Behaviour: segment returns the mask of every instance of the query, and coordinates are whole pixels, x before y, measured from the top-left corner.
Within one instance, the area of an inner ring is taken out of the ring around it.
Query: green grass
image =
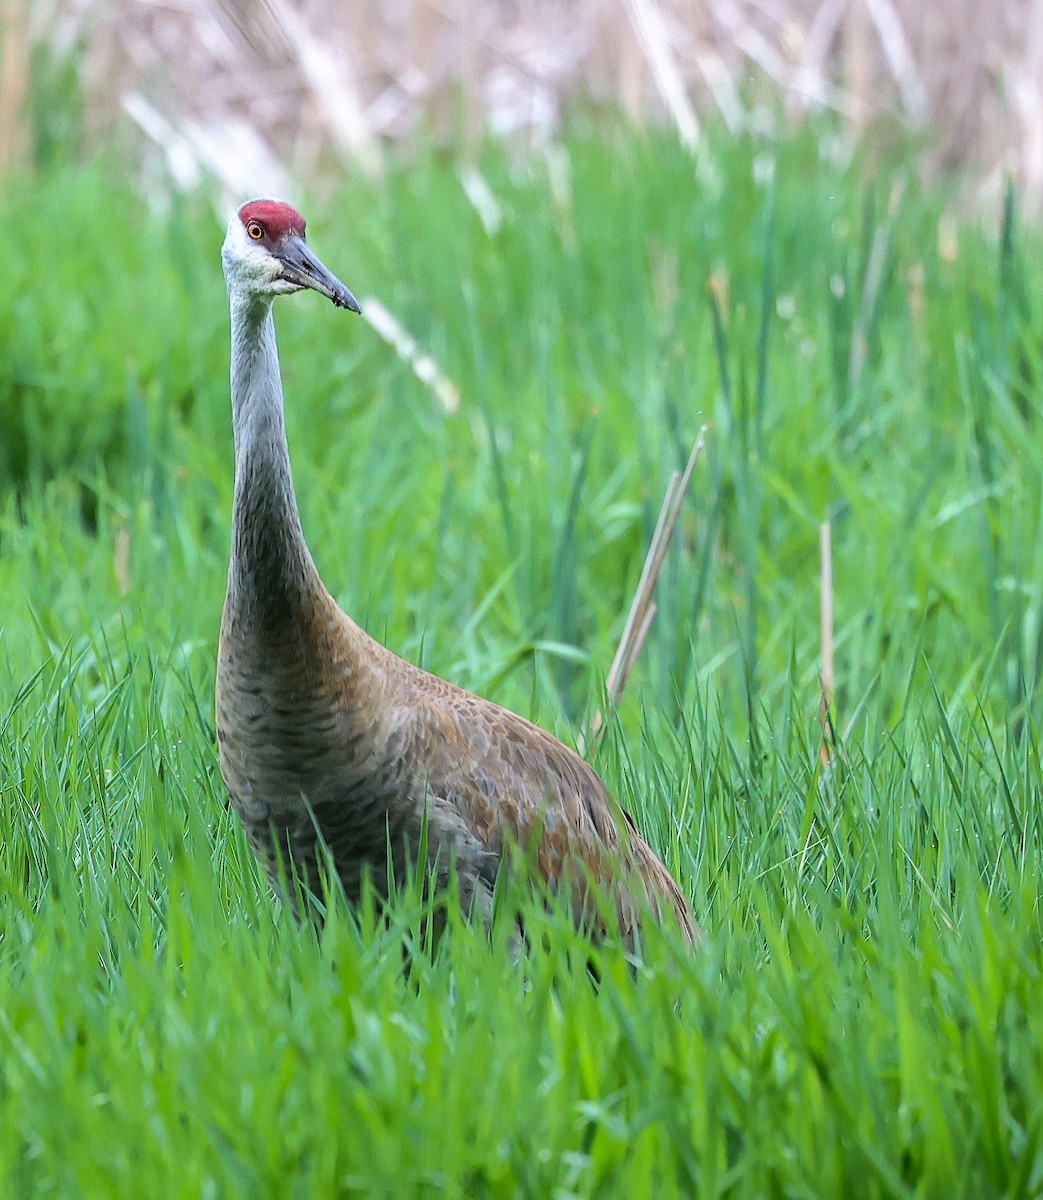
[[[0,341],[0,1195],[21,1197],[640,1196],[1043,1196],[1043,969],[1040,675],[1043,664],[1043,477],[1040,234],[1006,210],[952,227],[945,190],[923,190],[911,171],[830,162],[819,129],[776,146],[714,136],[695,165],[670,138],[577,126],[563,149],[567,187],[551,187],[547,163],[490,149],[480,163],[506,218],[491,238],[467,200],[453,162],[431,153],[305,209],[315,250],[356,292],[381,297],[461,388],[461,410],[451,416],[368,327],[310,296],[279,304],[290,441],[305,528],[324,577],[342,604],[399,653],[534,717],[570,741],[595,707],[666,481],[704,419],[713,427],[662,581],[654,630],[596,763],[681,880],[708,935],[697,956],[654,934],[636,973],[613,944],[590,951],[557,912],[529,914],[540,948],[515,968],[499,927],[490,941],[455,918],[434,954],[422,945],[420,904],[407,886],[385,923],[336,905],[321,937],[298,928],[273,901],[226,806],[213,743],[211,696],[232,497],[225,302],[218,258],[221,230],[201,198],[149,215],[104,161],[2,182],[7,252]],[[840,756],[819,767],[818,523],[833,520]],[[595,992],[585,970],[593,952],[603,977]]]

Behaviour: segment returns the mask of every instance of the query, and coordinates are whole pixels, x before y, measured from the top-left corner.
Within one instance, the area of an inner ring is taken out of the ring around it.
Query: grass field
[[[511,965],[503,929],[489,940],[455,920],[434,955],[421,945],[419,902],[407,887],[384,924],[336,905],[321,937],[300,930],[273,901],[225,804],[211,726],[214,659],[228,548],[232,474],[220,226],[201,197],[150,214],[105,160],[0,182],[6,249],[0,315],[0,1195],[6,1197],[1043,1196],[1040,675],[1043,670],[1043,294],[1039,232],[1018,223],[1016,208],[961,222],[943,189],[924,191],[912,170],[839,162],[822,129],[774,146],[712,136],[695,164],[671,139],[578,125],[553,158],[520,159],[491,148],[480,163],[503,220],[491,233],[467,198],[454,161],[434,152],[320,202],[298,196],[315,250],[358,295],[379,297],[433,355],[461,392],[453,414],[366,325],[307,295],[277,309],[295,476],[308,540],[334,596],[391,648],[574,739],[594,710],[664,489],[703,420],[712,428],[659,589],[656,623],[596,764],[680,879],[708,936],[698,955],[654,935],[636,973],[613,944],[591,952],[558,912],[529,914],[546,936],[521,969]],[[820,762],[818,527],[833,523],[839,749],[826,769]],[[603,977],[595,992],[584,967],[593,952]]]

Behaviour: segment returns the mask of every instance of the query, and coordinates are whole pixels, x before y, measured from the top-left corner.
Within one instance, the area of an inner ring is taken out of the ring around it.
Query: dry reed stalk
[[[699,124],[692,106],[670,42],[669,34],[661,13],[653,0],[626,0],[627,11],[636,34],[648,61],[657,89],[675,124],[682,142],[689,150],[694,150],[699,141]]]
[[[1025,53],[1021,71],[1011,74],[1009,89],[1011,103],[1020,126],[1019,145],[1021,149],[1020,162],[1022,184],[1033,196],[1043,195],[1043,0],[1032,0],[1028,35],[1025,41]]]
[[[921,125],[926,115],[928,105],[926,90],[921,80],[915,60],[909,46],[901,21],[890,0],[864,0],[865,6],[878,34],[881,48],[901,93],[904,107],[914,125]]]
[[[693,48],[693,60],[714,101],[719,112],[729,132],[736,135],[740,134],[746,123],[739,82],[728,68],[721,55],[710,46],[699,41]]]
[[[863,0],[849,0],[843,28],[843,69],[846,86],[852,101],[852,118],[855,126],[859,128],[865,125],[872,111],[873,75],[873,59],[868,11]]]
[[[432,389],[446,414],[452,414],[459,409],[459,389],[441,370],[431,355],[421,347],[386,307],[377,299],[365,298],[360,301],[363,318],[394,351],[399,358],[408,364],[419,380]]]
[[[115,534],[113,553],[113,572],[120,595],[125,596],[129,594],[132,584],[130,565],[131,558],[132,540],[130,531],[125,527],[120,527]]]
[[[124,110],[165,155],[170,176],[179,187],[196,187],[205,175],[217,180],[221,186],[221,207],[226,210],[237,206],[248,195],[287,196],[291,191],[287,175],[266,144],[248,124],[232,119],[204,126],[189,121],[176,129],[139,93],[129,93],[123,98]]]
[[[362,104],[350,72],[350,56],[335,53],[324,41],[312,34],[302,18],[285,0],[266,0],[266,8],[287,43],[292,47],[303,76],[307,83],[315,110],[322,118],[338,149],[370,175],[376,174],[381,168],[381,157],[378,146],[367,124]]]
[[[26,103],[29,92],[29,37],[26,0],[0,0],[0,109],[0,168],[6,167],[22,159],[27,148],[27,137],[24,124]]]
[[[694,470],[705,443],[707,428],[704,424],[699,431],[684,469],[671,475],[616,652],[606,677],[606,689],[609,706],[617,707],[630,675],[645,640],[656,610],[652,599]],[[577,743],[580,754],[595,753],[605,722],[604,713],[599,709],[592,718],[587,734],[578,736]]]

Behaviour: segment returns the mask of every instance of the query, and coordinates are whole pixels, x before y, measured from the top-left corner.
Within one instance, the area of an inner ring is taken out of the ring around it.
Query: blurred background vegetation
[[[1043,1194],[1042,769],[1038,745],[1043,669],[1043,237],[1043,0],[493,0],[0,0],[0,1196],[144,1196],[1035,1196]],[[503,945],[456,926],[434,956],[421,946],[419,896],[404,896],[388,922],[335,909],[321,939],[305,935],[272,901],[228,805],[216,765],[211,703],[232,491],[226,303],[218,250],[231,203],[274,192],[299,203],[318,254],[362,298],[365,325],[309,295],[280,305],[277,317],[296,485],[309,544],[337,600],[391,648],[574,739],[595,709],[666,486],[704,421],[711,430],[659,584],[650,638],[595,763],[682,883],[709,937],[696,957],[654,939],[640,972],[616,948],[581,945],[560,911],[534,912],[532,961],[516,971]],[[820,525],[832,528],[835,688],[831,725],[821,718]]]
[[[657,698],[670,712],[710,670],[749,702],[759,658],[772,660],[780,688],[789,656],[812,686],[820,654],[816,613],[817,522],[832,517],[848,593],[876,597],[880,611],[850,617],[841,692],[856,710],[883,662],[894,657],[891,712],[918,652],[930,652],[951,689],[970,679],[953,624],[994,649],[983,692],[1022,707],[1043,670],[1043,631],[1033,544],[1038,498],[1022,476],[1038,381],[1037,302],[1023,244],[1043,194],[1043,2],[914,4],[911,0],[598,0],[509,3],[174,0],[0,0],[0,199],[10,248],[0,319],[0,493],[21,518],[42,488],[69,498],[78,524],[107,538],[119,590],[141,585],[142,538],[132,530],[136,504],[190,557],[211,552],[218,580],[229,471],[225,323],[215,245],[227,206],[249,194],[291,195],[308,213],[323,253],[366,299],[365,316],[384,341],[334,334],[330,314],[310,312],[283,330],[288,378],[300,371],[320,415],[293,436],[303,503],[318,546],[327,534],[359,591],[341,598],[375,617],[397,646],[493,691],[537,645],[547,648],[562,701],[573,718],[591,702],[669,471],[679,464],[701,418],[716,426],[707,469],[659,598]],[[491,658],[457,663],[419,611],[424,594],[431,611],[496,611],[511,633]],[[483,512],[507,553],[487,560],[453,533],[453,509]],[[950,579],[970,543],[981,557],[972,615]],[[366,519],[370,537],[344,546],[337,507]],[[426,553],[382,558],[411,535],[393,513],[405,513]],[[356,446],[367,446],[373,477],[359,481]],[[390,398],[402,426],[373,415]],[[1022,535],[1000,537],[1008,511]],[[930,537],[901,537],[919,521]]]
[[[921,169],[959,168],[995,199],[1009,176],[1036,206],[1043,197],[1043,12],[1039,0],[715,0],[490,0],[262,0],[3,0],[3,74],[0,78],[0,165],[44,162],[58,151],[89,150],[110,135],[137,145],[140,168],[156,187],[167,172],[183,185],[213,175],[237,194],[282,179],[332,182],[348,167],[377,173],[389,158],[429,140],[474,149],[489,131],[542,147],[553,141],[567,113],[592,107],[616,111],[634,126],[671,124],[694,150],[708,121],[721,120],[731,134],[792,130],[814,114],[834,114],[846,136],[885,145],[911,136],[921,141]]]

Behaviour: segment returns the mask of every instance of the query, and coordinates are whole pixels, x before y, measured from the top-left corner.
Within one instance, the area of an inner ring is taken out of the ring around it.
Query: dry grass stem
[[[881,49],[901,92],[903,105],[911,120],[917,126],[923,121],[928,109],[927,94],[899,18],[890,0],[865,0],[865,6],[878,34]]]
[[[670,113],[683,145],[694,150],[699,138],[699,125],[673,52],[663,17],[653,0],[626,0],[627,11],[650,67],[657,90]]]
[[[380,158],[373,134],[367,123],[359,95],[349,72],[350,57],[335,52],[325,40],[313,35],[301,15],[284,0],[269,0],[259,10],[269,12],[272,22],[279,24],[283,40],[292,49],[311,94],[314,111],[330,134],[337,149],[369,174],[374,174],[380,167]]]
[[[445,413],[452,414],[459,409],[459,389],[441,370],[431,355],[422,348],[393,315],[379,300],[367,298],[360,301],[363,317],[385,342],[392,347],[400,359],[408,364],[420,381],[433,390]]]
[[[26,148],[26,138],[22,117],[29,92],[29,34],[25,0],[0,0],[0,168],[22,159]]]
[[[652,597],[666,557],[695,466],[704,447],[707,428],[704,424],[699,431],[684,469],[671,475],[618,646],[606,678],[607,701],[613,708],[617,706],[656,612]],[[604,727],[604,713],[599,709],[591,721],[588,734],[577,739],[580,753],[594,752]]]

